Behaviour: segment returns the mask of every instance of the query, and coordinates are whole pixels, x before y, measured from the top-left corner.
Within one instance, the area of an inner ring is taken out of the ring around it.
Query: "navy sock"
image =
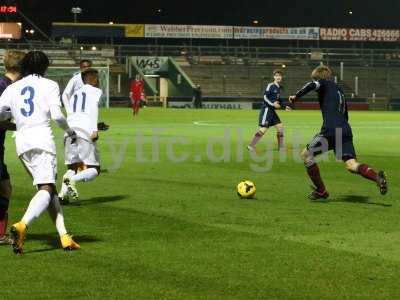
[[[2,196],[0,196],[0,221],[4,219],[7,213],[9,205],[9,199],[6,198]]]

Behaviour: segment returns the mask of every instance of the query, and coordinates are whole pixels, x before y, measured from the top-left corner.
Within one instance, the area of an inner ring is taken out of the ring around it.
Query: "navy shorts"
[[[337,159],[342,159],[344,162],[350,159],[356,159],[356,154],[355,149],[353,144],[353,140],[352,136],[346,136],[346,135],[336,138],[336,136],[326,136],[320,133],[314,136],[314,137],[308,145],[307,143],[307,149],[313,156],[317,156],[330,150],[333,150],[335,154]]]
[[[262,107],[259,117],[259,125],[260,127],[264,127],[266,128],[274,126],[280,123],[281,123],[281,121],[275,110],[275,109],[265,106],[266,107]]]

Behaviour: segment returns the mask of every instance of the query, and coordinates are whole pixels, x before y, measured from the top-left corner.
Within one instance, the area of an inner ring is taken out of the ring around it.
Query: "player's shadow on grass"
[[[31,240],[39,241],[48,245],[49,246],[48,248],[33,250],[29,251],[31,250],[24,251],[24,253],[39,253],[58,250],[62,251],[60,242],[59,237],[53,234],[36,234],[32,233],[34,234],[29,234],[27,237],[28,243],[30,239]],[[101,240],[93,236],[85,235],[74,235],[74,240],[81,244],[93,243],[101,241]]]
[[[381,206],[385,207],[389,207],[393,206],[391,204],[372,202],[370,201],[370,197],[365,196],[349,195],[344,195],[342,196],[341,196],[331,200],[326,201],[328,202],[332,202],[332,203],[336,202],[351,203],[357,203],[364,204]]]
[[[129,198],[129,195],[115,195],[113,196],[109,196],[95,197],[93,198],[76,201],[70,203],[67,205],[76,206],[83,206],[100,204],[105,203],[120,201],[125,199]]]

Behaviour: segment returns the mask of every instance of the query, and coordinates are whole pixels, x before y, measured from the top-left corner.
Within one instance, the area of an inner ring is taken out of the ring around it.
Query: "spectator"
[[[202,92],[201,87],[200,85],[196,85],[196,86],[193,90],[193,108],[200,109],[198,108],[202,108]]]

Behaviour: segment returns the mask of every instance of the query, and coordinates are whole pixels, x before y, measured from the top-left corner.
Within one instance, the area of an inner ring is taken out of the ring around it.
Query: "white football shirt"
[[[16,148],[18,156],[32,149],[40,149],[51,153],[56,154],[56,149],[54,141],[54,137],[50,125],[51,116],[50,113],[50,107],[55,106],[60,107],[60,96],[58,84],[54,81],[35,75],[29,75],[14,83],[7,87],[0,98],[0,110],[2,111],[10,109],[16,124]]]
[[[82,79],[81,72],[75,72],[73,76],[69,81],[62,95],[62,100],[65,108],[67,111],[67,104],[68,102],[76,91],[83,87],[84,84]]]
[[[86,83],[82,88],[75,92],[68,102],[68,107],[66,107],[67,113],[67,122],[71,129],[75,130],[78,136],[82,138],[90,141],[90,135],[95,131],[97,131],[98,113],[98,107],[102,93],[102,90]]]

